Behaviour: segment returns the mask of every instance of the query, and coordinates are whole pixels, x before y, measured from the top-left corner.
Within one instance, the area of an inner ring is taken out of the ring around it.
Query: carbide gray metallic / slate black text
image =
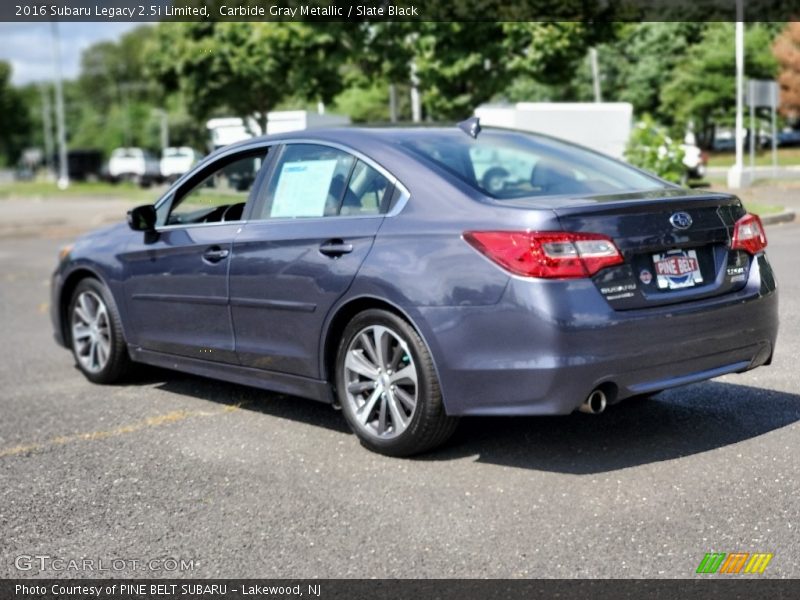
[[[53,277],[52,315],[58,342],[72,349],[79,367],[91,381],[110,382],[123,375],[130,359],[341,405],[347,421],[367,447],[387,454],[408,455],[443,443],[460,415],[539,415],[602,411],[606,404],[770,363],[777,334],[777,292],[762,225],[733,195],[682,189],[602,155],[542,136],[486,128],[474,138],[455,128],[318,130],[254,139],[219,150],[176,183],[153,205],[132,210],[129,221],[82,237],[64,254]]]

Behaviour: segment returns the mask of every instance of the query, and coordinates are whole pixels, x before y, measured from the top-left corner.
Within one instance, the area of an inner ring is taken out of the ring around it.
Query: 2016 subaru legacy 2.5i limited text
[[[368,449],[399,456],[422,452],[445,442],[460,415],[545,415],[602,411],[606,404],[770,363],[778,328],[776,282],[765,252],[767,242],[761,222],[733,195],[685,190],[608,157],[547,137],[479,127],[475,124],[450,128],[316,130],[264,137],[222,148],[178,180],[155,204],[134,208],[124,223],[86,235],[64,250],[52,281],[52,315],[58,342],[72,350],[78,367],[93,383],[117,382],[136,361],[340,405],[349,425]]]

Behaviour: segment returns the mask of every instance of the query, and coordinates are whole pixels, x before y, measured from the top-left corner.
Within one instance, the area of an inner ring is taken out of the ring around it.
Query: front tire
[[[446,415],[432,358],[421,338],[411,325],[393,313],[377,309],[371,309],[358,314],[346,327],[338,348],[336,366],[336,385],[338,398],[348,424],[364,446],[378,453],[398,457],[409,456],[429,450],[444,443],[453,433],[458,420]]]
[[[121,321],[108,289],[96,279],[87,278],[81,281],[74,290],[67,312],[71,348],[77,365],[86,378],[95,383],[109,384],[117,382],[130,373],[131,363],[122,332]]]

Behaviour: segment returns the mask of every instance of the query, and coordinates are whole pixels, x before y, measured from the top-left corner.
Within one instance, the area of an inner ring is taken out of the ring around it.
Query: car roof
[[[363,127],[315,128],[255,137],[223,146],[207,157],[209,161],[220,155],[241,150],[255,149],[265,144],[296,140],[325,143],[346,148],[361,154],[381,165],[397,178],[404,167],[409,167],[413,164],[429,166],[423,157],[415,155],[401,146],[402,142],[434,136],[440,140],[444,137],[458,138],[468,136],[456,127]]]
[[[352,144],[371,143],[375,144],[390,143],[435,137],[440,138],[463,138],[468,135],[455,126],[446,127],[442,126],[382,126],[378,127],[362,126],[350,127],[319,128],[300,130],[255,137],[225,147],[229,148],[240,146],[245,146],[260,142],[271,142],[283,140],[319,140],[348,145]],[[538,135],[527,132],[497,128],[483,128],[489,132],[513,135]]]

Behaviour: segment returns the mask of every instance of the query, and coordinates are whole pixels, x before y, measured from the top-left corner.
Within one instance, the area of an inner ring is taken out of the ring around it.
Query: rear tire
[[[348,424],[366,448],[385,455],[403,457],[421,453],[443,444],[455,431],[457,419],[446,415],[438,379],[431,356],[419,335],[410,324],[395,314],[379,309],[370,309],[356,315],[345,329],[337,351],[336,368],[336,386],[338,399]]]
[[[130,374],[132,365],[122,331],[121,321],[110,293],[102,283],[95,279],[87,278],[79,282],[74,291],[67,311],[67,321],[70,344],[77,366],[87,379],[95,383],[108,384],[117,382]]]

